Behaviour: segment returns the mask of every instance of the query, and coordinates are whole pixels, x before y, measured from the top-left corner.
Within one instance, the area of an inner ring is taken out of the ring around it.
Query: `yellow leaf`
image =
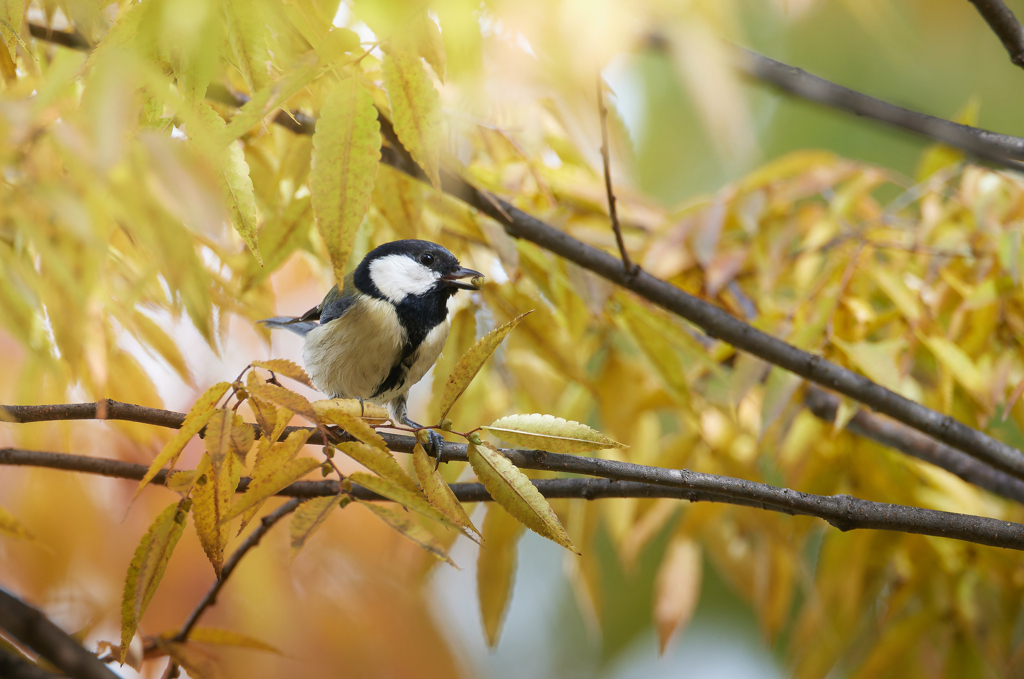
[[[167,463],[173,466],[188,441],[204,427],[213,414],[216,404],[231,386],[229,382],[221,382],[210,387],[194,404],[186,416],[182,427],[165,445],[158,456],[154,459],[139,485],[134,497],[138,496],[141,491]]]
[[[311,388],[316,389],[307,374],[302,368],[292,361],[285,359],[271,359],[262,361],[255,361],[251,364],[255,367],[260,367],[285,376],[302,384]]]
[[[357,399],[322,399],[311,403],[322,421],[327,421],[330,413],[341,412],[353,417],[359,418],[373,424],[380,424],[390,419],[386,408],[367,402],[360,403]]]
[[[312,432],[301,429],[292,432],[286,440],[278,443],[273,443],[259,450],[254,465],[250,484],[267,476],[270,472],[291,460],[293,460],[305,444]],[[243,512],[239,532],[256,516],[265,499],[251,503],[248,509]],[[276,436],[280,436],[279,431]]]
[[[517,468],[491,445],[485,442],[481,445],[470,444],[468,450],[469,461],[474,471],[493,499],[514,517],[535,532],[578,554],[576,549],[548,503],[526,475]]]
[[[479,340],[459,359],[448,378],[445,384],[441,399],[441,417],[444,418],[458,399],[464,392],[483,365],[503,340],[532,310],[513,319],[507,323],[493,330]]]
[[[274,111],[285,104],[287,100],[301,90],[320,73],[316,53],[309,53],[300,57],[294,65],[286,73],[253,96],[238,112],[227,125],[223,132],[223,140],[228,143],[236,140]]]
[[[471,530],[479,535],[480,531],[476,528],[447,483],[435,467],[434,461],[427,455],[422,445],[417,443],[414,448],[413,457],[414,467],[423,493],[431,505],[446,515],[452,523],[464,529]]]
[[[411,38],[415,51],[429,63],[440,81],[444,84],[445,76],[445,66],[446,56],[443,41],[438,26],[425,10],[416,13],[409,23],[409,29],[412,33]]]
[[[321,464],[318,460],[308,457],[289,460],[265,468],[259,478],[254,477],[245,493],[227,512],[221,519],[223,523],[261,503],[285,487],[300,479]]]
[[[267,643],[244,634],[227,630],[203,627],[193,627],[188,636],[188,642],[197,642],[220,646],[226,646],[239,647],[265,651],[277,654],[283,655],[281,651]],[[172,638],[177,633],[168,633],[160,636],[167,639]]]
[[[401,466],[389,451],[385,450],[359,442],[344,442],[337,445],[337,448],[362,465],[380,476],[393,482],[412,493],[417,494],[421,491],[416,482]]]
[[[922,307],[917,294],[911,291],[904,282],[903,278],[896,273],[880,266],[868,267],[872,275],[881,289],[906,318],[910,322],[918,321],[922,315]]]
[[[675,538],[663,559],[655,581],[654,602],[654,620],[659,642],[659,653],[663,655],[670,639],[684,628],[692,617],[700,596],[702,577],[701,552],[699,546],[691,540],[683,538]]]
[[[224,558],[224,553],[229,537],[229,525],[222,523],[235,495],[241,473],[241,465],[235,456],[227,455],[219,469],[214,469],[211,464],[210,455],[203,456],[197,469],[197,476],[192,487],[191,497],[193,501],[192,510],[195,530],[201,544],[219,579]]]
[[[427,551],[437,559],[458,568],[454,561],[450,558],[441,544],[424,528],[406,516],[399,512],[372,502],[356,500],[362,505],[395,529]]]
[[[370,96],[353,76],[338,84],[325,101],[314,133],[310,185],[317,226],[329,252],[337,281],[343,281],[346,262],[351,253],[356,234],[368,210],[380,155],[381,140],[376,110]]]
[[[251,395],[249,402],[250,407],[255,416],[264,440],[269,437],[276,427],[278,420],[278,412],[275,406],[261,399]],[[251,391],[252,384],[260,384],[264,382],[256,371],[250,371],[247,376],[246,382]]]
[[[300,394],[278,386],[264,383],[251,385],[253,390],[251,393],[263,400],[280,406],[305,417],[312,422],[318,422],[315,410],[309,401]]]
[[[199,475],[196,470],[188,470],[184,471],[175,471],[168,474],[165,484],[167,488],[183,495],[187,495],[195,482]]]
[[[414,492],[410,491],[387,479],[364,472],[356,472],[347,477],[353,482],[424,516],[447,525],[455,525],[447,516],[429,504],[419,489]]]
[[[398,237],[405,239],[419,237],[425,209],[424,193],[426,189],[423,183],[410,177],[404,173],[386,165],[381,165],[376,176],[373,195],[373,204],[387,220]]]
[[[263,89],[268,81],[267,62],[269,58],[266,45],[266,28],[261,15],[261,3],[250,0],[222,0],[223,10],[227,21],[229,40],[236,59],[237,66],[251,95]]]
[[[325,424],[336,424],[355,438],[366,444],[387,451],[387,445],[374,428],[356,414],[350,414],[347,408],[330,407],[330,402],[317,401],[325,404],[318,413]]]
[[[185,382],[191,385],[193,381],[193,377],[179,346],[158,324],[145,315],[136,312],[124,319],[137,337],[141,341],[158,353],[178,374]]]
[[[185,500],[167,507],[158,515],[140,541],[126,575],[122,603],[120,662],[124,662],[128,647],[137,630],[138,624],[159,584],[174,548],[184,529],[190,501]]]
[[[919,333],[920,339],[932,352],[940,364],[944,366],[963,387],[974,396],[983,398],[989,381],[984,373],[966,353],[956,344],[942,337],[927,337]]]
[[[212,468],[219,473],[227,458],[232,453],[232,426],[230,422],[234,413],[224,409],[220,409],[213,412],[207,424],[204,437],[204,443]]]
[[[611,439],[583,424],[548,415],[532,414],[506,416],[483,428],[494,433],[498,437],[512,445],[559,453],[581,453],[607,448],[625,448],[629,447]]]
[[[905,339],[897,338],[875,342],[846,342],[837,337],[832,337],[832,343],[843,351],[849,359],[864,375],[883,386],[912,400],[919,401],[921,397],[921,391],[916,381],[909,377],[901,379],[898,359],[900,354],[907,347]]]
[[[511,598],[517,564],[517,545],[524,526],[500,507],[492,504],[488,506],[483,525],[482,543],[477,562],[477,590],[485,636],[489,648],[495,648],[499,639],[503,623]]]
[[[311,536],[318,530],[335,508],[344,507],[352,501],[348,495],[337,495],[314,498],[304,502],[295,510],[290,521],[289,529],[291,541],[290,554],[290,559],[293,560]]]
[[[391,106],[395,131],[403,145],[426,174],[434,187],[440,189],[440,152],[443,140],[440,98],[419,57],[415,54],[403,50],[386,49],[383,64],[384,80]]]
[[[162,650],[176,663],[186,670],[191,679],[220,679],[221,673],[213,657],[191,644],[168,641],[158,638],[155,641],[158,647]]]
[[[18,519],[6,509],[0,506],[0,533],[12,537],[28,540],[33,540],[34,536],[28,529],[24,527]]]

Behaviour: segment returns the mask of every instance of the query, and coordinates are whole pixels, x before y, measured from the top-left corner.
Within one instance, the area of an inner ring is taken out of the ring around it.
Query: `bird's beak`
[[[469,290],[479,290],[480,288],[475,279],[483,279],[483,274],[473,270],[465,268],[460,268],[454,272],[446,275],[441,278],[448,285],[452,287]],[[461,279],[471,278],[471,281],[463,282]]]

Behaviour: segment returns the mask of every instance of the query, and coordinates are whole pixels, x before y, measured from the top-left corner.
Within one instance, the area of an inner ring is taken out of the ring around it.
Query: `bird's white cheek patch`
[[[389,255],[373,261],[370,265],[370,277],[373,283],[383,295],[395,304],[400,303],[407,295],[419,295],[428,292],[435,284],[441,275],[427,268],[405,255]]]

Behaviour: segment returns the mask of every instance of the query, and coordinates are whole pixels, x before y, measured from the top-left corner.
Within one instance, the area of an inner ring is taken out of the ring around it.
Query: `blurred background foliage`
[[[963,164],[957,154],[858,119],[783,97],[738,78],[729,67],[729,40],[893,103],[1011,134],[1023,132],[1021,75],[967,0],[785,0],[574,2],[438,0],[420,3],[327,0],[105,3],[90,0],[3,1],[0,64],[0,402],[42,404],[107,398],[182,411],[212,382],[231,378],[253,359],[300,356],[298,340],[261,334],[253,320],[312,307],[333,282],[327,248],[314,226],[309,185],[311,140],[269,122],[277,105],[314,117],[337,76],[356,73],[382,112],[391,113],[378,41],[417,52],[441,96],[444,164],[584,241],[613,250],[600,171],[595,73],[602,71],[611,91],[614,176],[629,249],[645,268],[803,348],[814,350],[916,400],[1019,444],[1024,407],[1009,400],[1024,375],[1024,307],[1019,268],[1024,185],[1018,176]],[[565,554],[531,534],[506,530],[504,555],[488,561],[468,542],[452,546],[462,571],[446,570],[357,506],[337,514],[289,568],[283,531],[273,532],[234,575],[205,624],[241,631],[282,649],[283,655],[213,648],[223,675],[486,676],[1010,676],[1021,664],[1023,567],[1014,553],[923,537],[873,532],[838,533],[813,520],[720,505],[622,499],[553,503],[583,557]],[[383,165],[349,261],[399,236],[435,240],[490,277],[486,289],[461,306],[437,374],[443,377],[474,338],[524,311],[534,309],[452,412],[457,426],[471,428],[512,412],[542,412],[589,423],[632,448],[608,453],[633,462],[719,473],[811,491],[1023,520],[1021,509],[946,474],[821,422],[801,407],[798,380],[704,338],[665,314],[526,242],[516,242],[454,200]],[[153,487],[129,508],[134,483],[45,470],[5,469],[0,478],[0,503],[34,533],[35,541],[0,540],[2,582],[92,643],[117,637],[121,582],[136,542],[171,493]],[[82,422],[0,426],[0,444],[149,463],[168,434],[135,424]],[[148,635],[176,629],[214,577],[196,539],[182,540],[141,627]],[[91,53],[33,37],[29,24],[79,35]],[[500,599],[515,582],[504,628],[494,651],[484,641],[501,629],[502,606],[478,610],[475,576],[483,599]],[[414,411],[435,418],[440,379],[414,390]],[[236,126],[232,92],[268,106]],[[444,469],[450,480],[472,477],[459,463]],[[189,447],[182,465],[196,464],[200,447]]]

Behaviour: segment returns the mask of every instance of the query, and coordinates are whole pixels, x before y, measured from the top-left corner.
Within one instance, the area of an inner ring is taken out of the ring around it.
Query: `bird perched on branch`
[[[270,328],[289,330],[305,338],[303,353],[305,367],[314,385],[331,398],[359,399],[386,406],[393,422],[419,428],[408,416],[406,402],[409,389],[425,375],[440,355],[450,330],[450,304],[458,290],[478,290],[479,272],[463,267],[445,247],[423,240],[400,240],[381,245],[368,253],[352,273],[346,276],[341,291],[336,284],[320,304],[299,317],[276,317],[259,321]],[[430,446],[435,456],[441,452],[441,437],[431,430]]]

